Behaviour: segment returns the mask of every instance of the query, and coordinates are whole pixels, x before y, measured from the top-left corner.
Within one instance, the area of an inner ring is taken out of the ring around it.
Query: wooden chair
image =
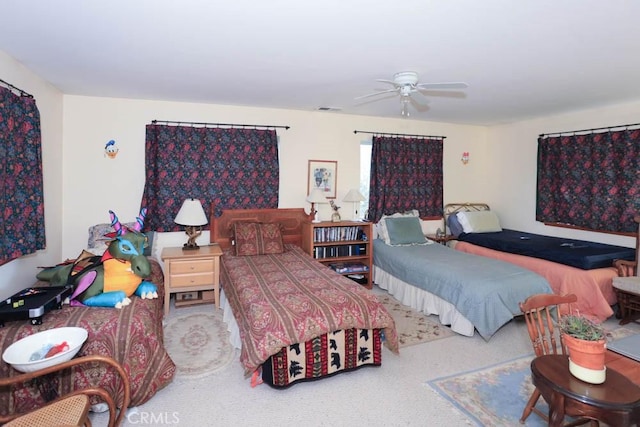
[[[33,372],[21,374],[0,379],[0,388],[9,388],[14,384],[19,384],[39,378],[45,375],[64,370],[82,364],[90,364],[103,363],[109,365],[114,369],[114,373],[120,376],[119,394],[123,397],[117,403],[118,397],[114,397],[102,387],[89,387],[71,392],[54,400],[39,408],[24,414],[18,414],[0,415],[0,425],[12,427],[49,427],[54,425],[91,426],[88,414],[91,403],[90,396],[96,396],[102,399],[107,405],[109,409],[108,427],[119,426],[122,422],[126,410],[130,401],[130,385],[126,373],[120,364],[111,358],[98,355],[92,355],[72,359],[69,361]]]
[[[558,316],[572,313],[571,303],[577,303],[577,297],[573,294],[564,295],[546,294],[538,294],[529,297],[519,305],[524,316],[528,331],[536,356],[551,354],[568,354],[563,344],[560,335],[560,330],[556,327]],[[536,388],[529,399],[520,418],[520,423],[524,424],[529,415],[534,412],[548,422],[548,415],[535,407],[541,395],[537,388]],[[566,424],[565,427],[581,425],[591,421],[587,419],[579,419]]]

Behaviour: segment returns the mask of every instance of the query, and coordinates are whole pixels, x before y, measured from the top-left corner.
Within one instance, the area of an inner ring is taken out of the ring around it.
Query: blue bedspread
[[[403,281],[433,294],[454,305],[461,314],[472,323],[480,335],[487,341],[502,326],[521,313],[518,304],[531,295],[541,293],[554,293],[546,279],[535,273],[505,262],[460,252],[439,244],[394,247],[387,245],[379,239],[375,239],[373,255],[375,266]]]

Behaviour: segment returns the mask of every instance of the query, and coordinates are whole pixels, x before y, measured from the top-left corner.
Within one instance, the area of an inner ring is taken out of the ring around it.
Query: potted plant
[[[571,373],[576,377],[586,382],[594,384],[599,384],[605,382],[606,372],[605,364],[606,342],[607,334],[603,326],[586,317],[580,315],[570,314],[561,317],[559,324],[561,333],[562,341],[569,354],[569,368]]]

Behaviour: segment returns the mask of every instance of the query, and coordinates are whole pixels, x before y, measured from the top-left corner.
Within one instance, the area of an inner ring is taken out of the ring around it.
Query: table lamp
[[[365,197],[356,189],[351,189],[346,195],[343,199],[343,201],[348,202],[353,202],[353,216],[352,221],[360,221],[360,218],[358,216],[358,211],[357,207],[360,202],[365,200]]]
[[[328,203],[328,201],[324,194],[322,189],[318,187],[314,187],[311,191],[306,199],[306,201],[311,203],[311,214],[315,216],[312,222],[316,223],[321,222],[318,215],[318,211],[314,208],[316,203]]]
[[[185,226],[185,232],[189,238],[187,242],[183,245],[183,250],[190,250],[199,249],[195,239],[202,234],[202,226],[207,224],[208,221],[200,200],[191,198],[185,200],[174,220],[174,223]]]

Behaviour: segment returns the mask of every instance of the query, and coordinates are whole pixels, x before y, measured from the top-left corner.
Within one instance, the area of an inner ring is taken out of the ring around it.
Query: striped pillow
[[[281,231],[281,225],[277,223],[247,223],[239,222],[234,224],[234,230],[235,250],[236,256],[246,256],[272,254],[279,254],[284,252],[284,248]]]

